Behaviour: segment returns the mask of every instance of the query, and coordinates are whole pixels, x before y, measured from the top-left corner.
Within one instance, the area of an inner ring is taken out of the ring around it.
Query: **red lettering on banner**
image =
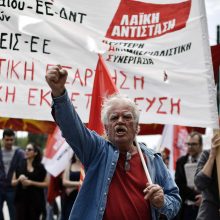
[[[177,114],[180,114],[180,105],[181,99],[178,99],[176,103],[175,104],[173,98],[171,98],[171,114],[175,114],[173,113],[174,111],[174,107],[178,108],[177,109]]]
[[[111,62],[113,55],[108,55],[108,57],[106,58],[106,62],[107,61]]]
[[[21,63],[20,61],[15,64],[14,65],[14,60],[12,60],[11,71],[10,78],[14,78],[12,77],[13,73],[16,75],[17,79],[19,79],[19,76],[16,70],[15,69],[17,66],[18,65]]]
[[[144,99],[144,97],[136,97],[135,99],[134,97],[134,101],[138,106],[138,101],[143,101]]]
[[[141,89],[145,88],[144,87],[144,76],[141,76],[137,77],[139,76],[134,76],[134,88],[136,91],[137,87],[137,82],[140,81],[141,85]]]
[[[125,72],[123,71],[118,71],[118,73],[115,69],[114,72],[114,76],[112,76],[112,79],[115,84],[117,88],[129,90],[127,89],[131,89],[129,87],[125,87],[125,84],[127,80],[127,76]],[[119,81],[121,75],[122,76],[122,80],[121,84]]]
[[[9,77],[9,72],[10,60],[9,60],[7,64],[7,75],[6,73],[8,79]]]
[[[74,80],[72,82],[72,86],[74,84],[77,78],[78,78],[81,85],[82,86],[83,86],[83,82],[80,76],[80,73],[78,68],[75,74]]]
[[[92,96],[91,92],[90,94],[85,94],[86,98],[87,96],[86,109],[88,109],[91,103]]]
[[[28,66],[27,62],[25,62],[24,73],[24,79],[25,81],[27,79],[27,75],[29,71],[31,74],[31,80],[34,80],[34,64],[32,61],[32,66],[28,68]]]
[[[163,102],[167,100],[169,98],[165,97],[160,97],[159,99],[160,105],[157,111],[158,114],[167,114],[167,112],[161,110],[163,106]]]
[[[180,114],[181,106],[181,99],[178,99],[175,103],[173,98],[163,97],[154,97],[150,98],[146,97],[147,98],[141,97],[136,97],[135,99],[134,97],[134,102],[138,105],[143,107],[142,110],[144,107],[145,104],[141,102],[145,100],[147,101],[146,113],[147,112],[152,111],[156,113],[157,114],[175,114],[174,112],[174,108],[176,108],[176,114],[178,115]]]
[[[6,89],[6,97],[5,101],[8,102],[8,98],[11,97],[12,99],[12,104],[14,102],[15,98],[16,90],[14,86],[12,93],[11,91],[10,93],[8,86]]]
[[[111,45],[110,45],[108,50],[109,52],[113,51],[114,52],[115,51],[115,47]]]
[[[75,96],[79,96],[81,94],[77,92],[73,92],[72,94],[71,92],[71,97],[70,98],[71,102],[75,102],[76,101]],[[74,106],[75,109],[77,109],[77,106]]]
[[[94,71],[92,69],[88,68],[87,67],[83,73],[81,73],[79,68],[77,68],[75,72],[68,71],[68,77],[66,83],[66,85],[70,84],[73,85],[76,81],[78,78],[78,82],[79,80],[81,86],[87,86],[88,84],[88,80],[91,79],[92,79]],[[60,66],[64,69],[71,70],[73,71],[73,68],[69,66],[66,66],[62,65]],[[47,64],[46,69],[46,73],[50,67],[55,66],[57,65],[55,64]],[[84,77],[83,75],[84,73]]]
[[[156,100],[156,98],[155,96],[152,100],[148,98],[146,98],[146,99],[149,104],[148,108],[146,110],[147,113],[151,107],[152,107]]]
[[[51,104],[49,100],[47,98],[48,96],[51,97],[51,92],[49,91],[48,90],[45,94],[42,88],[40,91],[40,106],[44,105],[43,104],[44,101],[48,106],[51,106]]]
[[[117,88],[117,72],[118,71],[114,70],[114,76],[111,76],[113,81]]]
[[[122,83],[119,88],[122,89],[130,89],[127,87],[123,87],[127,79],[127,75],[122,71],[120,71],[118,72],[122,75],[124,79]]]
[[[93,71],[91,69],[87,68],[85,72],[85,78],[84,76],[85,86],[87,86],[87,79],[91,78],[93,75]]]
[[[28,94],[28,105],[33,106],[39,105],[42,106],[44,102],[45,103],[49,106],[51,106],[51,103],[47,97],[50,97],[51,92],[49,91],[44,92],[43,89],[34,88],[30,88]],[[39,100],[39,103],[37,103],[37,100]]]
[[[14,103],[16,95],[16,88],[15,86],[11,88],[10,89],[7,85],[4,92],[3,89],[4,91],[4,87],[2,86],[0,86],[0,102],[4,102],[9,103],[10,100],[12,104],[13,103]]]
[[[5,63],[6,59],[2,58],[0,58],[0,76],[2,73],[2,62],[4,61]]]
[[[4,76],[8,79],[15,79],[19,80],[21,79],[28,80],[28,76],[27,78],[28,73],[31,73],[31,77],[30,78],[33,82],[34,78],[34,62],[27,63],[25,60],[25,62],[19,61],[9,60],[1,58],[0,59],[0,75]]]
[[[29,88],[28,99],[28,105],[32,106],[36,106],[36,103],[32,103],[33,98],[37,97],[34,95],[36,91],[37,91],[39,90],[35,88],[31,88],[30,90]]]

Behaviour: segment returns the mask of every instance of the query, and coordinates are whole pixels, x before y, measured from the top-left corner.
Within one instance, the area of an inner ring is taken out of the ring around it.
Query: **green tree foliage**
[[[37,144],[37,145],[43,149],[44,149],[46,144],[47,138],[47,134],[38,134],[28,133],[28,142],[33,142]]]
[[[28,143],[28,137],[17,137],[16,140],[15,145],[19,146],[23,148],[25,148]]]

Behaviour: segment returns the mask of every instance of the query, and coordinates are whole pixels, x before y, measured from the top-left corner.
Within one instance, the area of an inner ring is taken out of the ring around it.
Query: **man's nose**
[[[119,116],[118,118],[118,122],[124,122],[123,116]]]

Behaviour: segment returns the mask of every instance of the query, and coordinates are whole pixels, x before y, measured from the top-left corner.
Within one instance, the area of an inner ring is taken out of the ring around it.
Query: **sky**
[[[209,39],[210,45],[215,45],[217,42],[217,25],[220,25],[220,0],[205,0],[206,9],[207,19],[209,35]]]
[[[220,25],[220,0],[205,0],[206,12],[207,16],[207,20],[209,35],[209,42],[211,46],[214,45],[216,45],[217,41],[217,25]],[[156,148],[160,141],[160,135],[146,135],[144,136],[140,136],[138,137],[138,141],[142,141],[148,143],[148,146],[152,148]],[[22,137],[26,136],[27,134],[27,132],[17,132],[17,136]],[[0,129],[0,140],[2,136],[2,131]]]

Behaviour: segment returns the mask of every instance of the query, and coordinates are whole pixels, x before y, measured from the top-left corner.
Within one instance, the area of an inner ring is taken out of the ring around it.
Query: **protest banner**
[[[0,2],[1,11],[0,18],[1,33],[0,38],[0,116],[18,118],[40,120],[53,120],[50,113],[51,98],[49,89],[44,79],[45,72],[53,65],[59,64],[68,70],[69,74],[66,86],[72,101],[83,122],[88,123],[91,103],[91,96],[96,66],[98,58],[97,53],[101,53],[113,79],[119,91],[133,98],[139,107],[141,112],[140,123],[176,124],[189,126],[218,128],[218,118],[216,100],[216,92],[214,83],[210,49],[208,42],[208,36],[204,0],[160,0],[156,1],[144,0],[136,1],[132,0],[104,1],[99,0],[91,1],[87,0],[83,1],[78,0],[68,1],[30,1],[14,0]]]

